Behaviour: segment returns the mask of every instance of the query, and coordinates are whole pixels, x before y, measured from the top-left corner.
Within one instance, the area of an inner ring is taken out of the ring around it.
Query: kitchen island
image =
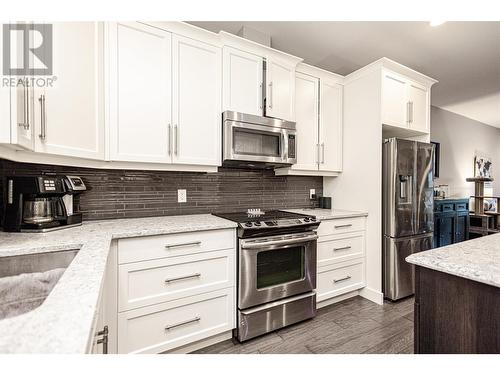
[[[415,266],[414,353],[500,353],[500,234],[497,234],[410,255],[406,260]]]

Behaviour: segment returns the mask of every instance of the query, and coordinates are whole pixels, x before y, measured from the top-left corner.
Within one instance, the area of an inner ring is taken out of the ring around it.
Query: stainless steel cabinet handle
[[[410,114],[410,103],[408,100],[407,105],[407,109],[406,107],[407,113],[407,123],[409,124],[411,123]]]
[[[414,113],[413,103],[411,100],[410,105],[410,123],[413,124],[414,118],[413,119],[414,115],[413,117]]]
[[[271,81],[269,85],[270,89],[270,108],[273,108],[273,84]]]
[[[201,320],[201,318],[197,316],[191,319],[185,321],[170,325],[165,326],[165,329],[166,331],[177,327],[192,323],[197,322]]]
[[[166,278],[165,283],[168,283],[176,281],[184,280],[186,279],[197,278],[201,276],[201,273],[195,273],[195,274],[184,276],[173,278],[167,279]]]
[[[39,136],[39,137],[43,142],[46,138],[46,113],[45,100],[45,96],[46,95],[42,94],[39,99],[41,111],[41,130]]]
[[[343,246],[345,247],[333,248],[333,251],[338,251],[351,249],[353,247],[349,246]]]
[[[316,150],[317,148],[316,157],[317,162],[316,160],[316,162],[319,166],[320,162],[320,144],[318,144],[320,143],[316,144]]]
[[[26,123],[25,129],[27,129],[27,131],[30,127],[30,111],[29,104],[30,98],[29,87],[26,87],[26,102],[25,100],[26,106],[26,118],[25,125]]]
[[[27,86],[27,85],[24,86],[23,97],[23,118],[22,122],[18,123],[19,126],[23,126],[25,130],[29,130],[29,90]]]
[[[171,244],[165,245],[165,248],[168,249],[180,247],[195,245],[201,245],[201,241],[192,241],[194,242],[190,242],[175,244]]]
[[[259,86],[259,90],[260,94],[259,96],[260,98],[260,102],[259,107],[262,111],[263,107],[263,84],[262,82]]]
[[[170,156],[172,152],[172,128],[170,122],[168,125],[168,155]]]
[[[321,163],[324,164],[325,162],[325,144],[323,143],[321,144],[322,152],[322,159]]]
[[[174,130],[175,146],[175,150],[174,148],[175,155],[178,155],[179,143],[179,132],[177,124],[175,124],[174,126]]]
[[[335,225],[334,228],[337,229],[350,227],[353,225],[351,224],[344,224],[342,225]]]
[[[104,326],[103,330],[97,332],[97,336],[103,336],[95,342],[98,344],[102,344],[103,346],[103,354],[108,354],[108,335],[109,333],[108,326]]]
[[[348,275],[344,277],[339,279],[335,279],[334,278],[333,283],[337,283],[343,281],[345,281],[351,279],[351,276]]]

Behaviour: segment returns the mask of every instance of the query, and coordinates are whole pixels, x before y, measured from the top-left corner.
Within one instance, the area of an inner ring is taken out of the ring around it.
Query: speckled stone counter
[[[447,246],[413,254],[406,258],[407,261],[413,264],[486,284],[498,287],[500,287],[500,234],[496,234]]]
[[[318,208],[314,209],[287,209],[286,211],[295,213],[311,215],[315,216],[320,220],[326,220],[346,218],[366,216],[369,215],[365,212],[351,211],[346,210],[330,209],[323,209]]]
[[[0,321],[0,353],[84,353],[89,350],[92,339],[91,335],[111,241],[115,239],[185,232],[235,228],[236,224],[230,221],[207,214],[208,215],[191,215],[99,221],[85,223],[81,226],[43,234],[13,233],[0,232],[0,258],[17,255],[75,249],[80,250],[57,284],[42,305],[29,313]]]

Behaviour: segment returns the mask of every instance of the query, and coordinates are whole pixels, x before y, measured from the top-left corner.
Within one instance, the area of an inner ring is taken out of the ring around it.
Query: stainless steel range
[[[316,313],[316,267],[317,235],[314,230],[318,228],[320,222],[314,216],[291,213],[283,211],[272,211],[264,212],[255,209],[253,211],[215,215],[238,223],[238,295],[237,328],[235,335],[240,342],[300,321],[314,317]]]

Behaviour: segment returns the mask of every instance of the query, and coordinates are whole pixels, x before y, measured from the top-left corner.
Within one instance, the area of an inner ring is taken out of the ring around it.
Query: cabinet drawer
[[[119,312],[186,297],[233,286],[235,278],[235,249],[196,254],[186,256],[123,264],[119,266]]]
[[[442,212],[447,212],[454,211],[454,204],[452,203],[446,203],[444,204],[440,204],[439,206],[439,210]]]
[[[317,250],[317,258],[319,267],[341,262],[352,259],[359,258],[364,256],[364,244],[365,240],[364,231],[355,233],[329,237],[332,240],[318,242]]]
[[[121,264],[163,258],[192,254],[215,250],[234,249],[236,237],[234,229],[228,229],[226,230],[205,231],[152,236],[131,238],[118,240],[118,263]]]
[[[328,220],[322,221],[319,227],[317,232],[319,236],[333,235],[338,234],[351,232],[356,231],[361,231],[365,229],[365,217],[357,217],[355,218],[338,219],[332,220]],[[320,241],[322,240],[320,237]]]
[[[331,267],[318,268],[317,283],[317,301],[319,302],[363,287],[365,286],[364,272],[364,262],[360,262],[356,263],[352,262],[345,262],[345,263]]]
[[[456,204],[455,205],[455,210],[458,211],[468,211],[468,204],[466,203],[458,203]]]
[[[119,338],[118,353],[159,353],[165,351],[230,330],[234,328],[235,313],[234,288],[229,288],[180,300],[152,306],[118,314],[118,334]]]

